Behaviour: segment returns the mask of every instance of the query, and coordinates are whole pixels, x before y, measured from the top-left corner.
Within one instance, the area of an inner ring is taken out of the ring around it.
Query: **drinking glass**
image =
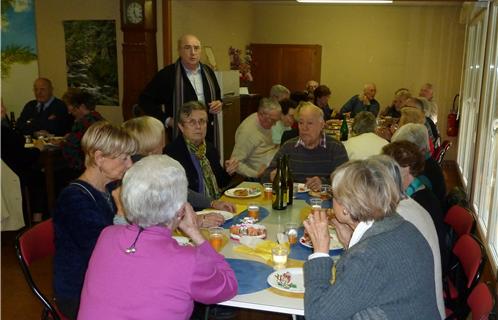
[[[285,233],[287,234],[290,245],[293,245],[297,243],[298,231],[298,225],[295,223],[287,223],[285,226]]]
[[[274,267],[275,270],[282,269],[286,267],[287,260],[289,252],[289,248],[288,250],[285,246],[279,245],[272,248],[272,256]]]
[[[260,209],[258,205],[256,204],[249,204],[248,207],[248,216],[252,218],[256,221],[257,220],[259,220],[259,211]]]
[[[311,198],[310,200],[310,204],[313,210],[317,210],[316,209],[320,210],[322,207],[322,199],[318,198]]]
[[[209,229],[209,242],[214,249],[218,252],[221,250],[223,243],[223,228],[221,227],[212,227],[210,228]]]
[[[272,183],[265,183],[263,184],[264,188],[264,196],[265,200],[271,200],[272,198],[273,191],[272,187]]]

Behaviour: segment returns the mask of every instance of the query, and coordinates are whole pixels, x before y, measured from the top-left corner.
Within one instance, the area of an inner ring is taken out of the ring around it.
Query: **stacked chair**
[[[485,283],[479,282],[486,260],[486,253],[485,249],[478,239],[471,233],[475,226],[475,222],[473,214],[466,209],[457,205],[449,209],[445,217],[445,222],[452,227],[453,231],[458,238],[454,244],[452,250],[453,255],[449,270],[445,276],[443,285],[447,319],[466,319],[471,311],[472,313],[472,319],[486,319],[493,307],[493,297]]]

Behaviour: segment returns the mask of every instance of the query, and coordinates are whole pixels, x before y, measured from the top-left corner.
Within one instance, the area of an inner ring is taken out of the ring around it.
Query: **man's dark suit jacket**
[[[188,181],[188,188],[201,193],[205,190],[199,190],[199,177],[185,142],[184,137],[180,134],[175,140],[166,146],[166,151],[165,153],[176,160],[184,167]],[[206,155],[210,163],[213,172],[216,177],[219,188],[222,189],[228,185],[231,179],[230,175],[220,166],[220,159],[217,150],[207,141],[207,146]]]
[[[156,118],[163,122],[169,117],[173,117],[173,94],[175,87],[175,64],[170,64],[158,72],[145,88],[139,98],[139,105],[145,114]],[[220,89],[213,71],[208,66],[201,64],[201,71],[205,101],[207,106],[210,102],[217,100],[221,100],[221,96]],[[194,101],[198,100],[195,90],[187,76],[183,67],[181,67],[184,90],[184,102]],[[214,128],[212,124],[214,118],[213,114],[208,113],[209,120],[208,129],[206,137],[207,140],[213,142],[214,136]],[[215,84],[215,97],[211,97],[209,88],[205,72],[210,74]],[[164,111],[162,105],[164,105]]]
[[[44,130],[57,136],[62,136],[69,132],[70,132],[73,122],[73,117],[68,113],[67,108],[64,102],[55,97],[51,104],[44,110],[39,113],[37,109],[38,101],[36,100],[29,101],[24,107],[22,112],[17,122],[17,127],[24,135],[32,135],[35,131]]]

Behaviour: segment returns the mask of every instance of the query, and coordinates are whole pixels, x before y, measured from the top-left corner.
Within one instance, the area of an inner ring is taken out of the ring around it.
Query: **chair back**
[[[15,244],[16,253],[22,269],[25,278],[30,288],[35,295],[42,303],[44,307],[43,315],[45,316],[50,315],[52,319],[58,320],[64,317],[58,313],[56,308],[50,303],[48,298],[44,295],[33,280],[29,267],[35,262],[44,258],[53,257],[55,253],[54,234],[54,229],[52,219],[49,219],[38,224],[17,236]]]
[[[485,261],[485,252],[482,246],[475,238],[468,234],[463,234],[457,241],[453,249],[453,253],[458,259],[466,278],[465,289],[472,289],[477,283],[480,277]]]
[[[464,234],[470,234],[472,229],[474,225],[474,218],[472,214],[466,209],[458,205],[453,205],[448,211],[444,219],[444,222],[452,227],[458,237],[462,236]]]
[[[444,140],[442,144],[434,151],[433,158],[441,165],[442,162],[446,153],[451,146],[452,144],[452,142],[448,140]]]
[[[493,308],[493,298],[488,286],[484,283],[480,281],[472,291],[469,296],[467,300],[468,307],[469,307],[472,314],[472,320],[482,320],[487,319],[491,312]]]

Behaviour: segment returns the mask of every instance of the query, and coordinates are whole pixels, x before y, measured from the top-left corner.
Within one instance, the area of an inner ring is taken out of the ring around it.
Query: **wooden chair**
[[[54,234],[54,229],[52,219],[49,219],[38,224],[17,236],[15,246],[17,257],[19,261],[25,278],[30,288],[37,298],[43,305],[42,319],[47,319],[62,320],[66,319],[58,310],[56,306],[52,304],[45,294],[41,291],[33,279],[30,270],[30,266],[35,262],[44,258],[53,257],[55,253]]]

